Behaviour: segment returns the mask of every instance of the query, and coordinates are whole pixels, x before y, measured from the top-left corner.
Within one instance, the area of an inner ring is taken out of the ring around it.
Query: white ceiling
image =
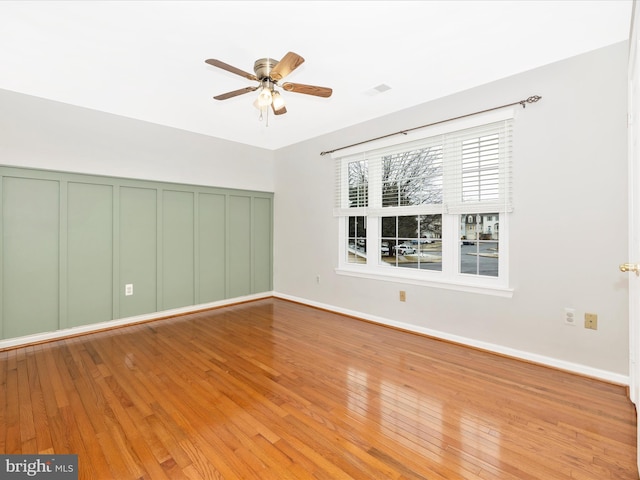
[[[432,1],[0,1],[0,88],[90,108],[269,149],[275,149],[552,62],[628,39],[632,7],[631,0]],[[288,113],[261,123],[253,103],[255,92],[222,101],[212,100],[213,96],[257,83],[206,64],[204,60],[212,57],[252,73],[254,60],[265,57],[280,58],[292,50],[306,59],[285,81],[331,87],[335,91],[330,99],[284,92]],[[392,89],[379,94],[374,87],[385,84]],[[523,92],[524,97],[538,92]]]

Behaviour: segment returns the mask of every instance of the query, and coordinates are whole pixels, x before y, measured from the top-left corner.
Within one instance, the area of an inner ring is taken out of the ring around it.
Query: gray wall
[[[278,151],[275,179],[275,290],[291,297],[362,314],[441,336],[563,366],[576,366],[587,372],[623,380],[628,372],[628,337],[627,278],[616,268],[627,256],[627,213],[626,78],[627,46],[625,42],[523,73],[286,148]],[[320,157],[320,152],[397,131],[524,99],[533,94],[542,95],[542,101],[517,112],[514,133],[514,211],[510,220],[510,283],[514,290],[512,299],[339,275],[335,271],[338,260],[338,219],[332,216],[334,193],[334,166],[330,156]],[[600,318],[598,331],[564,325],[563,307],[575,307],[580,319],[585,312],[596,312]],[[399,303],[398,291],[407,290],[407,303]]]
[[[0,291],[0,338],[12,338],[217,301],[272,290],[272,193],[267,193],[74,174],[0,166],[0,231],[0,270],[2,281]],[[126,284],[133,284],[133,295],[125,295]]]
[[[273,192],[274,186],[273,174],[274,152],[216,138],[48,100],[0,89],[0,164],[53,170],[180,183]]]

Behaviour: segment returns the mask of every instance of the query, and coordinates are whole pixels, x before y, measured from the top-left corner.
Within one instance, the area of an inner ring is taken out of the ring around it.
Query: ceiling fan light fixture
[[[261,87],[258,97],[258,103],[261,108],[265,108],[271,105],[273,100],[273,96],[274,84],[268,79],[263,79],[261,82]]]
[[[263,86],[258,97],[258,105],[261,107],[266,107],[270,105],[271,105],[273,97],[271,91],[268,87],[269,86]]]
[[[273,108],[275,111],[279,111],[285,106],[285,102],[283,97],[282,96],[278,91],[274,90],[272,96],[272,104]]]

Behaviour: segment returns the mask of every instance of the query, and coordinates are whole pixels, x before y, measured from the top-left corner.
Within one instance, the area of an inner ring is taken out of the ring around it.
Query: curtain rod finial
[[[540,100],[543,97],[536,95],[534,95],[529,97],[525,100],[523,100],[519,102],[522,106],[524,108],[526,107],[526,103],[534,103]]]

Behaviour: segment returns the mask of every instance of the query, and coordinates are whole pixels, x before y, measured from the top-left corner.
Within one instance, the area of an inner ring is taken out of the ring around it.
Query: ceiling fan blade
[[[282,87],[285,91],[317,96],[327,98],[332,95],[332,90],[331,88],[308,85],[288,82],[283,84]]]
[[[269,75],[276,82],[287,76],[304,62],[304,58],[293,52],[288,52],[276,65],[270,72]]]
[[[239,69],[216,59],[208,59],[204,61],[211,65],[225,70],[251,80],[258,80],[256,76],[252,74]]]
[[[276,110],[272,102],[272,109],[274,114],[277,115],[281,115],[287,113],[286,107],[284,106],[283,106]]]
[[[224,100],[230,98],[257,90],[260,86],[256,86],[254,87],[247,87],[215,96],[214,99],[219,100]]]

